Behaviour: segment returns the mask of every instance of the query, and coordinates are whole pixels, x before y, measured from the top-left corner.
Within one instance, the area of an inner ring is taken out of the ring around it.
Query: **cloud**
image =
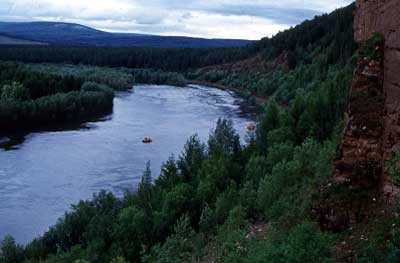
[[[218,0],[212,1],[194,0],[69,0],[1,0],[0,7],[0,20],[13,21],[41,21],[45,20],[71,22],[75,22],[109,31],[132,32],[167,35],[180,35],[215,38],[238,38],[259,39],[265,36],[270,36],[282,30],[321,13],[331,11],[338,7],[349,4],[351,0],[339,0],[335,1],[325,0],[251,0]]]

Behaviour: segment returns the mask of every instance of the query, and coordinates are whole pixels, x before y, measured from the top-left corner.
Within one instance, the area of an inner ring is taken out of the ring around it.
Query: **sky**
[[[211,1],[201,0],[0,0],[0,21],[26,22],[31,21],[52,21],[77,23],[110,32],[124,32],[166,35],[172,35],[213,38],[259,39],[263,37],[270,36],[299,23],[306,19],[310,19],[319,14],[330,12],[338,8],[350,4],[353,0],[215,0]]]

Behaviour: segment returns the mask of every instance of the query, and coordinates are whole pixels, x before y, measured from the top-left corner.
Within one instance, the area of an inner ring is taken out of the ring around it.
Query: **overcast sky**
[[[259,39],[266,36],[270,36],[284,29],[320,14],[328,12],[351,3],[351,0],[214,0],[210,1],[202,0],[0,0],[0,21],[49,21],[72,22],[94,27],[101,30],[117,32],[130,32],[165,35],[179,35],[212,38],[232,38]]]

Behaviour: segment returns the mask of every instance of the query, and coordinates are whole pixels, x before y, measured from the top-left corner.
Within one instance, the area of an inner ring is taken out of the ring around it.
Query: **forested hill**
[[[18,38],[12,37],[5,35],[1,35],[0,33],[0,45],[46,45],[46,43],[34,41],[27,40]]]
[[[328,15],[318,16],[291,29],[282,32],[271,38],[266,38],[244,47],[195,49],[189,48],[158,49],[129,47],[112,48],[100,47],[61,47],[57,46],[35,47],[20,47],[6,46],[0,47],[0,60],[16,60],[26,62],[42,62],[86,64],[101,66],[138,68],[156,68],[171,71],[185,71],[202,67],[242,61],[260,55],[262,56],[261,63],[266,64],[275,59],[285,51],[291,65],[298,64],[308,64],[318,58],[318,54],[326,53],[326,63],[335,63],[339,58],[343,64],[355,50],[355,44],[353,40],[352,24],[355,5],[353,4],[345,8],[340,9]],[[5,29],[0,26],[0,32]],[[104,34],[100,32],[94,31],[98,34]],[[85,32],[90,29],[84,28]],[[38,34],[47,34],[38,32]]]
[[[357,48],[353,35],[353,13],[355,9],[355,3],[344,8],[339,9],[331,13],[316,17],[312,20],[306,21],[295,27],[279,33],[273,37],[263,39],[241,50],[240,59],[227,56],[224,63],[202,67],[187,76],[188,78],[233,88],[243,91],[250,98],[256,96],[266,99],[273,96],[281,104],[289,104],[300,93],[307,93],[313,91],[317,91],[324,81],[332,80],[332,85],[338,85],[334,77],[335,73],[346,71],[345,75],[352,74],[352,59]],[[345,103],[346,92],[343,96],[336,103]],[[212,64],[211,60],[202,64]],[[345,90],[347,84],[342,83]]]
[[[189,47],[196,48],[219,47],[231,47],[244,46],[252,42],[248,40],[228,39],[212,39],[172,36],[162,36],[141,34],[123,33],[112,33],[94,29],[86,26],[71,23],[51,22],[0,22],[0,34],[6,34],[10,36],[40,42],[44,42],[52,45],[65,46],[132,46],[164,48]]]

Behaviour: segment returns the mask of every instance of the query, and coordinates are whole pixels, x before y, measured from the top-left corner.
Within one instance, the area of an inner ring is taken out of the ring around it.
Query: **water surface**
[[[239,105],[240,99],[229,92],[202,86],[179,87],[143,85],[135,87],[132,91],[120,93],[115,97],[113,114],[100,121],[87,123],[69,130],[35,132],[21,138],[14,138],[17,144],[11,147],[6,138],[0,138],[0,144],[7,146],[0,150],[0,239],[10,233],[18,242],[25,243],[41,234],[69,209],[70,205],[82,199],[90,198],[93,193],[104,189],[113,192],[120,197],[126,189],[133,190],[137,186],[147,161],[151,161],[153,176],[158,176],[161,164],[172,154],[179,155],[188,137],[196,132],[203,141],[207,141],[210,130],[215,127],[216,120],[220,117],[230,118],[243,139],[250,119],[242,114]],[[143,144],[141,140],[146,136],[153,138],[153,144]]]

